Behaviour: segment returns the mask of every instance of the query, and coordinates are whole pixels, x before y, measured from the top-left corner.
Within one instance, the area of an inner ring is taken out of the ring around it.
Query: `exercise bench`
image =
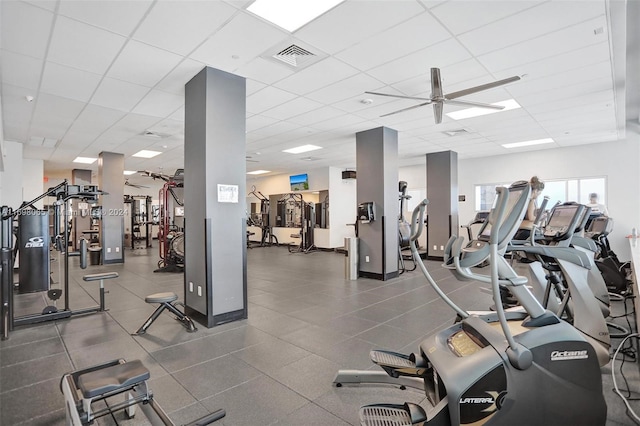
[[[123,358],[65,374],[62,378],[60,385],[61,390],[64,396],[66,409],[66,424],[72,426],[80,426],[92,424],[95,419],[123,410],[128,418],[133,418],[138,404],[151,424],[175,425],[154,399],[153,395],[147,383],[150,377],[148,369],[138,360],[126,362]],[[222,418],[226,415],[224,410],[219,409],[189,424],[188,426],[207,425]],[[92,404],[121,394],[125,397],[123,401],[116,403],[105,401],[106,407],[93,411]]]
[[[176,317],[175,319],[181,322],[188,332],[195,332],[197,329],[192,319],[178,309],[173,302],[174,302],[179,298],[174,292],[164,292],[162,293],[157,293],[150,295],[145,298],[145,302],[151,304],[157,303],[159,306],[136,332],[135,335],[141,335],[146,333],[146,331],[159,316],[166,309],[173,313]]]
[[[100,305],[98,311],[106,311],[105,306],[105,293],[109,293],[104,289],[104,281],[109,279],[118,278],[119,274],[116,272],[107,272],[103,273],[99,273],[84,275],[83,278],[84,282],[100,281]]]

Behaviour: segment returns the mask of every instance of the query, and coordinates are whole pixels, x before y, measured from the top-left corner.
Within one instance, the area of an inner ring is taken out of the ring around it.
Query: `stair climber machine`
[[[565,203],[554,206],[550,213],[549,218],[539,237],[529,239],[528,243],[509,247],[508,250],[517,250],[536,262],[528,264],[532,292],[541,304],[554,313],[569,322],[592,342],[602,367],[609,362],[610,336],[606,319],[610,313],[610,301],[606,285],[594,262],[595,246],[592,241],[575,234],[581,232],[589,216],[589,207],[574,203]],[[622,331],[621,336],[626,335],[629,331],[612,323],[608,325]],[[537,219],[531,235],[540,235],[536,231],[541,225]],[[545,199],[541,213],[547,200]]]
[[[396,426],[417,424],[439,425],[605,425],[607,407],[602,392],[601,371],[594,346],[577,330],[543,307],[528,289],[526,277],[518,276],[505,259],[504,254],[524,215],[530,194],[530,185],[526,182],[517,182],[508,188],[496,187],[497,197],[486,225],[478,237],[462,247],[464,238],[452,236],[447,245],[445,267],[450,268],[457,278],[490,284],[497,311],[481,315],[471,315],[449,299],[432,278],[418,254],[415,243],[422,231],[426,199],[413,211],[411,245],[415,261],[434,290],[456,313],[461,321],[425,339],[417,352],[407,355],[385,351],[372,351],[370,355],[373,362],[381,366],[385,372],[373,371],[341,370],[334,381],[338,387],[347,384],[391,384],[423,390],[426,394],[426,408],[412,403],[401,405],[380,404],[368,405],[360,409],[361,425]],[[522,312],[504,312],[499,288],[507,286],[523,308]],[[490,263],[490,275],[480,275],[471,269],[488,258]]]
[[[585,236],[592,239],[596,244],[597,248],[596,261],[596,265],[600,271],[604,279],[610,293],[621,295],[626,295],[633,281],[630,279],[631,271],[631,267],[630,262],[621,262],[615,253],[610,247],[608,236],[612,231],[614,222],[611,217],[603,216],[598,216],[591,220],[585,232]]]
[[[410,243],[411,225],[406,220],[404,216],[405,204],[407,200],[411,199],[411,196],[406,194],[408,185],[406,181],[399,181],[399,198],[400,208],[398,228],[399,239],[398,252],[398,268],[401,274],[407,271],[414,271],[418,266],[414,263],[411,268],[406,268],[405,259],[402,251],[410,248]],[[412,256],[409,260],[413,260]]]

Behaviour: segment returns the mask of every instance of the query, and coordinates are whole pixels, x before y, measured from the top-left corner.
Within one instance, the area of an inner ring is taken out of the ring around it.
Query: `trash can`
[[[89,257],[90,265],[100,265],[101,263],[101,254],[102,248],[100,247],[91,247],[87,250],[89,251]]]
[[[359,273],[359,238],[355,237],[345,237],[345,248],[347,252],[345,260],[345,280],[357,280]]]

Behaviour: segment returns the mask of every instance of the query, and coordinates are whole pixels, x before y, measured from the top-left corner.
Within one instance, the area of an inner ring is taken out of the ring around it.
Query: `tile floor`
[[[196,333],[187,333],[169,314],[163,314],[144,336],[131,336],[154,308],[144,303],[145,295],[162,291],[173,291],[182,296],[182,274],[154,274],[157,250],[127,250],[125,265],[93,266],[84,271],[74,265],[70,274],[72,309],[95,305],[98,295],[96,283],[84,283],[81,278],[82,274],[116,270],[120,277],[107,283],[107,312],[17,329],[7,341],[0,341],[0,425],[64,425],[63,399],[59,389],[60,378],[65,372],[116,358],[141,359],[152,374],[150,384],[159,403],[176,423],[187,423],[218,408],[224,408],[228,415],[216,425],[358,425],[358,406],[377,402],[400,403],[407,401],[420,403],[425,396],[417,391],[367,386],[342,388],[332,387],[332,381],[339,368],[373,368],[368,357],[369,350],[376,348],[413,352],[425,336],[450,324],[454,315],[426,284],[417,270],[387,282],[364,279],[350,282],[343,279],[343,256],[333,253],[289,254],[285,248],[271,247],[248,250],[249,318],[210,329],[200,326]],[[458,281],[435,262],[427,262],[431,273],[454,301],[469,309],[483,309],[490,304],[490,296],[480,291],[478,284]],[[605,393],[609,406],[608,425],[631,424],[621,401],[611,391],[610,366],[603,368]],[[19,296],[17,314],[40,310],[44,300],[41,295]],[[631,388],[640,391],[638,364],[627,362],[624,367]],[[123,424],[145,424],[142,416]],[[98,424],[114,424],[114,419],[105,417]]]

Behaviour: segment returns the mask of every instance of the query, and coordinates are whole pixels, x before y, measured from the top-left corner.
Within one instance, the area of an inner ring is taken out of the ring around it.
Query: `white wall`
[[[345,237],[355,237],[355,227],[348,225],[355,223],[357,212],[357,195],[356,191],[357,185],[357,180],[351,179],[342,180],[342,169],[331,167],[329,170],[329,216],[330,244],[330,248],[343,247]]]
[[[615,228],[609,239],[613,249],[623,261],[630,258],[628,242],[625,238],[633,227],[640,228],[640,173],[638,169],[640,158],[640,136],[636,134],[628,134],[627,140],[622,141],[516,153],[506,155],[460,160],[458,166],[459,195],[466,195],[466,201],[459,204],[460,223],[464,224],[470,221],[475,214],[475,185],[527,180],[535,174],[543,180],[563,179],[594,176],[604,176],[607,180],[606,196],[609,213],[615,219]],[[420,173],[425,174],[425,165],[400,168],[400,179],[407,180],[410,189],[419,187]]]
[[[22,196],[24,201],[32,200],[41,195],[44,191],[43,187],[44,167],[43,160],[37,159],[25,159],[22,160]],[[34,205],[38,208],[43,208],[43,200],[42,200]]]
[[[5,141],[4,146],[3,158],[4,166],[4,171],[0,173],[0,205],[6,205],[15,209],[20,206],[23,200],[22,191],[23,161],[22,157],[23,147],[21,143],[10,141]]]
[[[404,216],[406,221],[410,222],[411,217],[413,210],[417,204],[427,197],[426,190],[426,155],[425,155],[420,165],[407,166],[399,168],[399,181],[407,181],[407,195],[412,196],[405,204]],[[423,231],[418,241],[421,247],[426,247],[426,230]]]

